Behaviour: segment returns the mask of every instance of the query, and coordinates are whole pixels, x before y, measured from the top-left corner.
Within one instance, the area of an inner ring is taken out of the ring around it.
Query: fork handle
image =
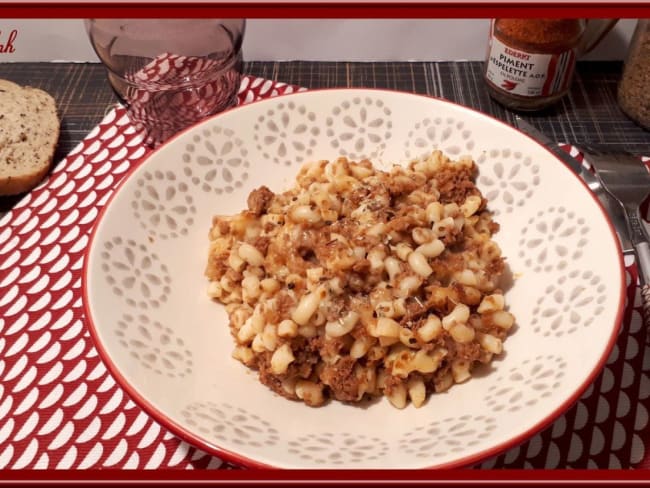
[[[638,267],[641,286],[644,288],[650,285],[650,244],[647,240],[642,242],[637,242],[634,246],[638,263]]]
[[[641,288],[642,308],[642,313],[643,323],[646,328],[650,327],[650,284],[646,284]]]
[[[638,262],[638,267],[641,289],[643,323],[646,327],[650,327],[650,244],[646,241],[635,244],[635,249]]]

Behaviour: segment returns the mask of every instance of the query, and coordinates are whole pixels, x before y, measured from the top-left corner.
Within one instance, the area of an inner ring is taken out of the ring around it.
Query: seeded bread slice
[[[49,171],[60,132],[60,124],[54,99],[45,91],[30,87],[23,87],[6,80],[0,80],[0,195],[14,195],[28,191],[40,183]]]

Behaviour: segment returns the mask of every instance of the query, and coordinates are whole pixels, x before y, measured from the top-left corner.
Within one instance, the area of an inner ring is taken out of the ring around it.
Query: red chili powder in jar
[[[488,55],[486,60],[485,77],[490,95],[505,106],[520,110],[539,110],[557,101],[568,91],[573,74],[577,55],[577,48],[585,28],[585,22],[581,19],[493,19],[491,27]]]
[[[495,35],[507,44],[520,49],[532,52],[547,53],[561,52],[576,46],[584,30],[584,23],[578,19],[496,19],[494,29]]]

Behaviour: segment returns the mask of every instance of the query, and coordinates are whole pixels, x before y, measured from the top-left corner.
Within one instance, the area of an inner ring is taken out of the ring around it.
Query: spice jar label
[[[490,40],[490,47],[487,59],[486,74],[486,79],[500,89],[513,94],[528,97],[535,97],[546,96],[561,92],[567,88],[571,80],[573,69],[575,65],[576,54],[573,49],[554,54],[529,53],[512,47],[505,44],[493,35]]]

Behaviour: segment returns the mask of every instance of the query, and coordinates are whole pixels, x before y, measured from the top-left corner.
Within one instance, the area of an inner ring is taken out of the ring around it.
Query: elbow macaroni
[[[208,296],[226,305],[235,344],[233,357],[258,371],[261,382],[283,396],[317,407],[331,398],[349,403],[384,394],[395,407],[422,406],[430,393],[439,392],[471,378],[472,368],[502,352],[503,342],[516,320],[507,310],[502,292],[497,286],[505,265],[499,247],[491,238],[498,228],[474,182],[476,165],[470,160],[451,161],[437,150],[426,159],[380,172],[369,161],[351,162],[342,157],[334,162],[318,161],[301,167],[294,188],[276,195],[263,186],[249,195],[249,209],[232,216],[218,216],[213,219],[206,272]]]

